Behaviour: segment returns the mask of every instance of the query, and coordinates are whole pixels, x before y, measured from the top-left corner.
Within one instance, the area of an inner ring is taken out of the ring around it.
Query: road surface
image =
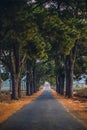
[[[40,96],[35,100],[33,101],[29,104],[25,106],[20,110],[13,115],[7,120],[2,124],[0,126],[0,130],[87,130],[84,126],[69,114],[65,109],[53,96],[49,88],[45,88],[44,91],[41,96]]]

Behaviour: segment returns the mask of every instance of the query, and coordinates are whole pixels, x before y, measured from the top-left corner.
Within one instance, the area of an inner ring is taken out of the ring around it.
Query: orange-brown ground
[[[11,100],[8,102],[0,102],[0,123],[2,123],[4,121],[10,116],[14,113],[19,110],[25,105],[29,103],[33,100],[35,99],[40,95],[42,95],[40,94],[44,91],[43,90],[42,88],[41,90],[31,96],[28,96],[23,98],[19,100],[14,101],[12,100],[11,102]]]
[[[71,99],[69,99],[56,93],[56,91],[52,89],[53,90],[51,90],[54,96],[54,97],[58,99],[58,101],[60,101],[64,107],[65,107],[67,111],[71,113],[72,115],[73,116],[83,123],[86,127],[87,125],[87,98],[74,97]]]

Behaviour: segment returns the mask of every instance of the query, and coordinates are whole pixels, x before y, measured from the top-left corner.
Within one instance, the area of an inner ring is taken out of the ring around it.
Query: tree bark
[[[30,80],[29,67],[29,61],[27,58],[26,66],[27,65],[26,69],[27,67],[26,79],[26,95],[29,96],[30,94]]]
[[[30,94],[32,95],[34,90],[33,87],[33,76],[32,69],[32,65],[30,68]]]
[[[33,82],[34,94],[36,91],[36,72],[35,63],[33,66]]]
[[[18,97],[21,98],[22,97],[21,90],[21,81],[19,79],[18,86]]]
[[[74,61],[73,61],[71,56],[69,56],[67,60],[68,64],[68,67],[66,67],[66,96],[70,98],[73,97],[73,77],[74,65]],[[71,62],[71,60],[72,60],[72,61]]]
[[[13,49],[10,51],[10,63],[11,63],[11,68],[10,69],[11,69],[11,79],[12,79],[12,99],[16,100],[15,99],[18,99],[19,98],[19,95],[18,95],[18,87],[19,87],[19,77],[18,77],[18,69],[16,67],[18,66],[15,66],[18,65],[15,63],[15,56],[14,56],[15,49]],[[19,66],[18,67],[19,67]]]
[[[12,99],[17,100],[19,98],[18,91],[19,85],[18,76],[14,74],[13,73],[12,71],[11,73],[12,85]]]
[[[65,75],[64,66],[64,57],[65,56],[61,55],[60,56],[55,58],[55,62],[56,74],[56,91],[60,94],[64,94],[64,79]]]
[[[11,98],[14,99],[15,99],[15,92],[14,94],[15,90],[15,83],[13,71],[11,69],[11,74],[12,86],[12,93]]]
[[[58,84],[59,86],[58,81],[58,76],[56,74],[56,92],[58,92]]]
[[[60,94],[63,95],[64,95],[64,83],[65,75],[63,73],[61,76],[61,87]]]
[[[57,93],[61,94],[60,93],[61,88],[60,90],[61,87],[61,80],[59,76],[57,74],[56,76],[56,89]]]
[[[69,60],[69,56],[66,56],[65,66],[65,70],[66,74],[65,72],[66,82],[66,94],[67,98],[68,96],[69,91],[68,93],[69,88],[68,90],[69,84],[69,62],[68,64]]]
[[[27,75],[26,80],[27,78],[26,83],[26,95],[32,95],[33,93],[33,80],[32,69],[32,65],[31,60],[30,62],[27,58],[27,73],[26,77]]]
[[[58,73],[58,65],[59,57],[55,57],[55,68],[56,80],[56,90],[59,94],[60,92],[60,79]]]
[[[0,75],[0,95],[1,93],[1,84],[2,86],[1,74]]]
[[[2,83],[1,74],[1,67],[0,70],[0,95],[1,93],[1,89],[2,85],[1,87]],[[1,59],[1,49],[0,52],[0,66],[2,64]]]
[[[66,69],[65,68],[66,72],[66,96],[69,98],[73,97],[73,79],[74,65],[76,56],[77,44],[77,40],[69,55],[67,56],[66,57],[65,67]]]

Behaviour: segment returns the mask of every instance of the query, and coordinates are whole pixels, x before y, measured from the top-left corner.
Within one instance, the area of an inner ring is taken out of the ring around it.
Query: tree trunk
[[[14,75],[11,69],[11,74],[12,86],[12,93],[11,98],[14,99],[15,99],[15,92],[14,94],[15,88],[15,84]]]
[[[35,65],[34,63],[33,70],[33,82],[34,94],[36,91],[36,72]]]
[[[30,94],[32,95],[34,90],[33,89],[33,79],[32,70],[32,66],[30,69]]]
[[[36,91],[40,90],[39,89],[40,83],[40,79],[37,75],[36,80]]]
[[[1,89],[2,85],[1,74],[0,75],[0,95],[1,93]]]
[[[21,98],[21,86],[19,72],[20,74],[20,66],[19,68],[20,61],[19,48],[19,44],[15,44],[14,49],[14,56],[15,68],[16,78],[17,76],[16,82],[18,89],[18,97]]]
[[[64,94],[64,79],[65,75],[64,64],[64,55],[60,55],[58,58],[58,55],[55,59],[56,75],[56,80],[57,88],[57,92],[60,94]]]
[[[60,85],[61,87],[60,76],[59,78],[57,74],[56,79],[56,89],[57,93],[61,94],[60,93]]]
[[[63,95],[64,95],[64,80],[65,76],[66,75],[62,74],[61,79],[61,87],[60,94]]]
[[[61,77],[58,77],[58,74],[56,77],[56,93],[57,91],[60,95],[61,91]]]
[[[31,61],[27,60],[27,75],[26,80],[27,78],[26,83],[26,88],[27,86],[26,91],[26,95],[32,95],[33,93],[33,79],[32,70],[32,66]]]
[[[29,96],[30,94],[30,76],[29,72],[30,74],[29,69],[29,60],[27,60],[26,65],[27,63],[27,67],[25,68],[27,68],[26,81],[26,95]]]
[[[29,72],[27,72],[26,77],[26,95],[29,96],[30,94],[30,77]]]
[[[19,83],[18,85],[19,82],[17,77],[19,77],[17,75],[12,72],[11,73],[12,85],[12,99],[17,100],[18,100],[19,96],[18,95],[18,91]]]
[[[21,98],[22,97],[21,92],[21,81],[19,79],[18,86],[18,97]]]
[[[55,57],[55,68],[56,80],[56,90],[59,94],[60,92],[60,81],[58,73],[58,67],[59,57]]]
[[[73,96],[73,66],[74,68],[72,61],[71,63],[71,58],[73,58],[69,55],[68,57],[67,55],[66,62],[67,62],[66,65],[67,65],[66,68],[66,96],[69,98]]]
[[[65,69],[66,67],[65,71],[66,69],[66,95],[69,99],[70,98],[73,96],[73,78],[74,66],[76,55],[77,45],[77,41],[76,41],[75,45],[72,49],[70,53],[70,55],[66,56]]]
[[[69,98],[73,97],[73,72],[74,68],[73,63],[71,63],[69,73],[69,87],[70,85],[68,95]]]
[[[19,83],[18,70],[16,67],[18,66],[16,66],[17,64],[15,62],[15,56],[14,55],[15,49],[14,49],[10,51],[10,57],[11,69],[10,67],[11,72],[12,86],[12,99],[17,100],[18,98],[18,91]]]
[[[15,96],[14,94],[15,98],[16,99],[17,99],[18,101],[19,97],[18,93],[19,83],[17,75],[15,78],[15,87],[14,92]]]
[[[30,91],[30,95],[34,94],[33,93],[33,83],[32,70],[32,65],[30,60],[29,67],[29,79]]]
[[[58,92],[58,84],[59,86],[58,81],[58,76],[56,74],[56,92]]]
[[[69,60],[69,56],[66,56],[65,66],[65,70],[66,74],[65,72],[66,82],[66,97],[68,97],[68,92],[69,94],[68,90],[69,91],[68,87],[69,89],[69,72],[70,74],[69,69],[69,62],[68,64]]]
[[[1,93],[1,87],[2,83],[1,74],[1,67],[0,70],[0,95]],[[2,64],[1,59],[0,58],[0,64],[1,65]],[[1,49],[0,51],[0,57],[1,58]]]
[[[11,72],[12,85],[12,99],[17,100],[19,97],[18,93],[18,89],[19,85],[18,76],[17,76],[12,73]]]

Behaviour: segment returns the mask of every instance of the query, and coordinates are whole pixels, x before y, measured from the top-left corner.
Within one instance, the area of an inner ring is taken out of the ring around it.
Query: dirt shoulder
[[[57,100],[61,102],[60,103],[64,106],[67,111],[68,112],[75,118],[82,123],[83,123],[83,126],[84,124],[87,128],[87,99],[86,98],[74,97],[71,99],[69,99],[56,93],[56,91],[52,89],[52,91],[51,89],[52,93],[56,99],[59,99]]]
[[[7,117],[9,117],[17,111],[19,110],[25,105],[30,103],[34,100],[39,96],[42,94],[43,90],[42,88],[41,90],[40,90],[36,93],[31,96],[27,96],[21,99],[16,101],[12,100],[9,102],[0,102],[0,123],[1,123],[7,119],[9,118]]]

